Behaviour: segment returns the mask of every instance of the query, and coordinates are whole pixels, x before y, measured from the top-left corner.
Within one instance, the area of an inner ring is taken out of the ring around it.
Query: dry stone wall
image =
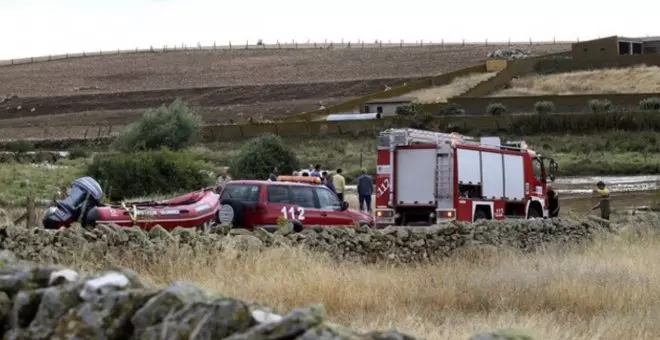
[[[403,340],[416,338],[393,330],[361,333],[326,321],[323,305],[313,305],[282,313],[259,304],[216,295],[211,296],[190,282],[181,281],[164,288],[153,288],[130,269],[114,268],[89,274],[59,265],[30,262],[24,259],[39,259],[51,263],[86,251],[86,256],[103,256],[110,252],[138,252],[155,255],[174,244],[206,252],[211,247],[222,248],[228,239],[250,251],[283,244],[304,246],[329,253],[338,258],[356,258],[366,260],[371,256],[407,262],[448,255],[466,246],[483,245],[509,247],[530,251],[549,243],[574,243],[589,240],[598,232],[615,231],[632,226],[648,226],[656,228],[660,225],[658,214],[627,216],[612,224],[596,219],[568,220],[564,219],[523,221],[485,222],[472,225],[456,223],[442,229],[433,228],[420,230],[389,228],[384,230],[358,229],[311,229],[301,233],[293,233],[286,227],[273,234],[260,230],[251,232],[218,228],[210,232],[198,232],[182,229],[167,232],[160,227],[147,231],[102,225],[88,231],[79,227],[58,231],[7,226],[0,230],[0,298],[0,331],[3,339],[242,339],[356,339]],[[501,333],[476,334],[472,339],[486,340],[504,338]]]
[[[339,228],[319,227],[307,229],[300,233],[293,233],[288,226],[273,233],[260,229],[253,231],[219,226],[211,231],[200,232],[189,229],[177,228],[169,232],[158,226],[146,232],[137,228],[125,228],[103,225],[87,230],[80,227],[51,231],[39,228],[29,229],[17,226],[8,226],[0,231],[0,248],[14,253],[21,259],[51,263],[64,263],[84,251],[90,255],[102,257],[106,254],[120,254],[128,252],[147,258],[158,255],[173,247],[182,247],[200,251],[221,250],[231,241],[232,246],[251,251],[258,251],[268,247],[282,245],[304,247],[311,250],[323,252],[337,259],[368,262],[389,261],[404,263],[428,261],[449,256],[465,248],[478,248],[493,249],[506,248],[526,252],[533,251],[550,244],[573,244],[588,241],[599,233],[632,224],[645,224],[660,225],[657,214],[629,216],[624,220],[610,223],[596,218],[572,219],[552,219],[485,221],[474,224],[452,223],[443,228],[412,228],[390,227],[380,230],[365,228]],[[642,219],[646,222],[630,222],[630,219]]]
[[[232,340],[255,339],[389,339],[396,340],[415,339],[411,336],[393,331],[359,334],[351,330],[325,321],[325,311],[322,305],[314,305],[297,309],[283,314],[263,306],[227,297],[212,297],[191,283],[182,281],[161,289],[151,287],[130,270],[121,268],[90,275],[68,268],[42,265],[19,261],[10,251],[0,251],[0,316],[2,339],[162,339],[223,339]]]

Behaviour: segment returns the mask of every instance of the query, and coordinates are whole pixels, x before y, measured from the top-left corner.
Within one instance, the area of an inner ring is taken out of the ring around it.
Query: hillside
[[[635,67],[627,68],[582,71],[545,75],[531,75],[512,80],[509,88],[496,92],[491,96],[527,96],[550,95],[592,94],[615,93],[660,93],[660,67],[643,65]]]
[[[158,89],[276,84],[312,83],[387,78],[413,78],[443,73],[475,64],[484,61],[488,52],[504,46],[480,46],[437,46],[390,48],[347,49],[233,50],[197,51],[114,55],[73,59],[21,65],[0,68],[0,94],[15,94],[22,97],[70,94],[77,93],[76,88],[85,87],[97,87],[88,93],[139,91]],[[569,44],[518,46],[538,54],[567,50]]]
[[[243,122],[250,118],[267,119],[314,110],[321,105],[331,105],[359,96],[383,90],[387,86],[393,87],[421,77],[444,73],[485,62],[488,52],[507,46],[441,46],[372,48],[358,49],[221,50],[109,55],[0,67],[0,98],[15,95],[19,97],[0,104],[0,132],[4,138],[35,138],[82,137],[87,130],[98,131],[97,126],[115,130],[137,119],[147,108],[155,107],[181,97],[198,109],[207,124]],[[517,45],[537,55],[568,50],[571,44]]]

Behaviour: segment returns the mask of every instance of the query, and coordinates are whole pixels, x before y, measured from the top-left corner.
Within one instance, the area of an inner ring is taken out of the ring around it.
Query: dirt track
[[[51,124],[56,117],[44,117],[51,114],[69,113],[64,121],[58,119],[58,124],[77,130],[85,130],[87,126],[125,124],[134,120],[147,108],[169,102],[177,96],[183,97],[198,107],[207,123],[238,121],[257,116],[267,118],[298,113],[318,108],[320,102],[327,105],[383,89],[385,85],[394,86],[415,78],[443,73],[484,62],[487,53],[506,46],[426,46],[422,47],[352,49],[330,50],[323,49],[275,50],[230,50],[118,55],[72,59],[31,64],[0,67],[0,98],[14,93],[20,97],[0,105],[0,128],[5,138],[26,137],[43,137],[43,126]],[[570,48],[569,44],[515,46],[541,54],[564,51]],[[69,135],[69,131],[61,130],[62,135],[48,135],[55,137]],[[34,117],[27,120],[17,118]]]

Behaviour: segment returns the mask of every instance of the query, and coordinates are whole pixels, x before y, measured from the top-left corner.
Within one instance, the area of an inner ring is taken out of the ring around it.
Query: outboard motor
[[[76,221],[83,215],[82,225],[85,224],[84,218],[90,209],[100,205],[104,194],[102,189],[98,182],[91,177],[86,176],[75,180],[72,184],[70,195],[65,199],[56,202],[56,206],[50,207],[46,210],[43,220],[43,224],[46,229],[58,229],[62,227],[67,227],[72,223]]]

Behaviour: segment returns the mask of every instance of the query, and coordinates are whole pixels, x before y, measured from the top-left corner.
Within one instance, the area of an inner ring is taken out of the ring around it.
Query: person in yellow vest
[[[604,182],[599,181],[596,186],[593,192],[595,196],[599,199],[599,203],[594,206],[592,210],[600,209],[600,217],[606,220],[609,220],[610,214],[610,195],[609,191]]]
[[[333,182],[335,190],[335,192],[340,201],[344,201],[345,182],[345,178],[342,174],[342,169],[340,168],[338,169],[337,169],[336,173],[333,177]]]

